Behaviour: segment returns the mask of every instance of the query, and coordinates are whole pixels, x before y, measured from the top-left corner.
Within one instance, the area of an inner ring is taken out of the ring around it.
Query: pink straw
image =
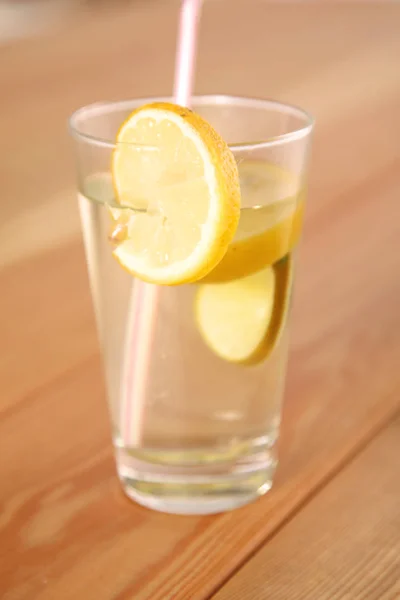
[[[157,314],[159,287],[136,279],[133,284],[133,291],[131,295],[126,335],[125,362],[122,376],[121,405],[121,433],[124,447],[132,447],[138,445],[142,439],[144,408],[151,360],[152,344]],[[198,26],[202,0],[182,0],[175,68],[174,95],[175,102],[180,105],[188,106],[192,94],[196,54]]]
[[[174,94],[175,102],[180,105],[185,106],[189,106],[193,88],[195,64],[196,59],[198,24],[199,23],[202,0],[183,0],[181,9],[178,41],[175,66]]]

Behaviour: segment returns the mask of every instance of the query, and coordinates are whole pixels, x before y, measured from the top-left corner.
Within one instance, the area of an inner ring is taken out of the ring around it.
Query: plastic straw
[[[139,280],[135,280],[130,300],[129,312],[126,335],[125,362],[122,376],[121,405],[121,433],[124,446],[129,447],[137,446],[141,440],[143,432],[143,420],[153,344],[154,333],[157,315],[158,298],[160,291],[159,287]],[[174,99],[177,104],[188,106],[192,95],[196,55],[198,24],[200,15],[202,0],[182,0],[175,67],[174,94]]]
[[[202,0],[183,0],[181,9],[179,31],[179,35],[177,47],[175,67],[174,94],[175,102],[180,105],[189,106],[193,90],[195,64],[196,60],[198,29]]]

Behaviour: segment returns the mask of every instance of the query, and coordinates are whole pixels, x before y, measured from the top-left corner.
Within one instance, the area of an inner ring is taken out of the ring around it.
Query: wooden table
[[[75,200],[71,146],[65,133],[65,120],[74,107],[97,100],[168,93],[171,87],[177,3],[153,0],[81,14],[52,31],[30,40],[10,42],[0,48],[1,215],[0,226],[0,598],[7,600],[208,600],[338,600],[393,600],[400,596],[400,412],[400,5],[395,3],[355,4],[255,2],[248,14],[248,0],[207,2],[201,36],[197,91],[273,96],[307,107],[317,118],[305,232],[301,250],[293,320],[294,324],[278,478],[272,491],[256,503],[234,512],[212,517],[173,517],[149,511],[129,502],[121,492],[114,471],[103,384]]]

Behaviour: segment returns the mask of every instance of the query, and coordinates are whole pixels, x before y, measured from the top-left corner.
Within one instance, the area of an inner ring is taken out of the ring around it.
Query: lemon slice
[[[289,253],[298,241],[302,226],[304,202],[304,193],[297,178],[278,166],[263,161],[247,160],[239,163],[239,173],[242,206],[239,224],[235,236],[224,257],[214,270],[205,277],[203,281],[213,283],[229,281],[257,272],[277,262]]]
[[[237,166],[232,153],[225,142],[203,118],[189,110],[169,103],[154,103],[142,107],[132,113],[119,130],[116,147],[112,158],[112,174],[117,201],[125,207],[119,215],[113,212],[119,232],[113,239],[118,243],[114,255],[124,268],[134,275],[151,283],[171,285],[195,281],[207,275],[222,259],[235,233],[239,218],[240,206],[240,192]]]
[[[288,310],[292,278],[291,257],[286,257],[275,265],[241,279],[225,283],[200,285],[195,300],[195,310],[197,325],[201,335],[211,350],[221,358],[234,363],[256,364],[268,357],[277,344],[284,326]]]

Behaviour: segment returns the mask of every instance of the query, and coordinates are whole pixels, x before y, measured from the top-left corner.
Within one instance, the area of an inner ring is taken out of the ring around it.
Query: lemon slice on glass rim
[[[234,156],[224,141],[204,119],[188,109],[173,104],[160,102],[146,105],[133,112],[120,128],[112,158],[112,178],[117,201],[123,208],[111,211],[117,228],[122,227],[124,234],[118,237],[118,244],[113,253],[115,257],[128,272],[147,282],[168,285],[187,283],[201,279],[211,272],[224,256],[237,228],[240,212],[240,192],[238,172]]]

